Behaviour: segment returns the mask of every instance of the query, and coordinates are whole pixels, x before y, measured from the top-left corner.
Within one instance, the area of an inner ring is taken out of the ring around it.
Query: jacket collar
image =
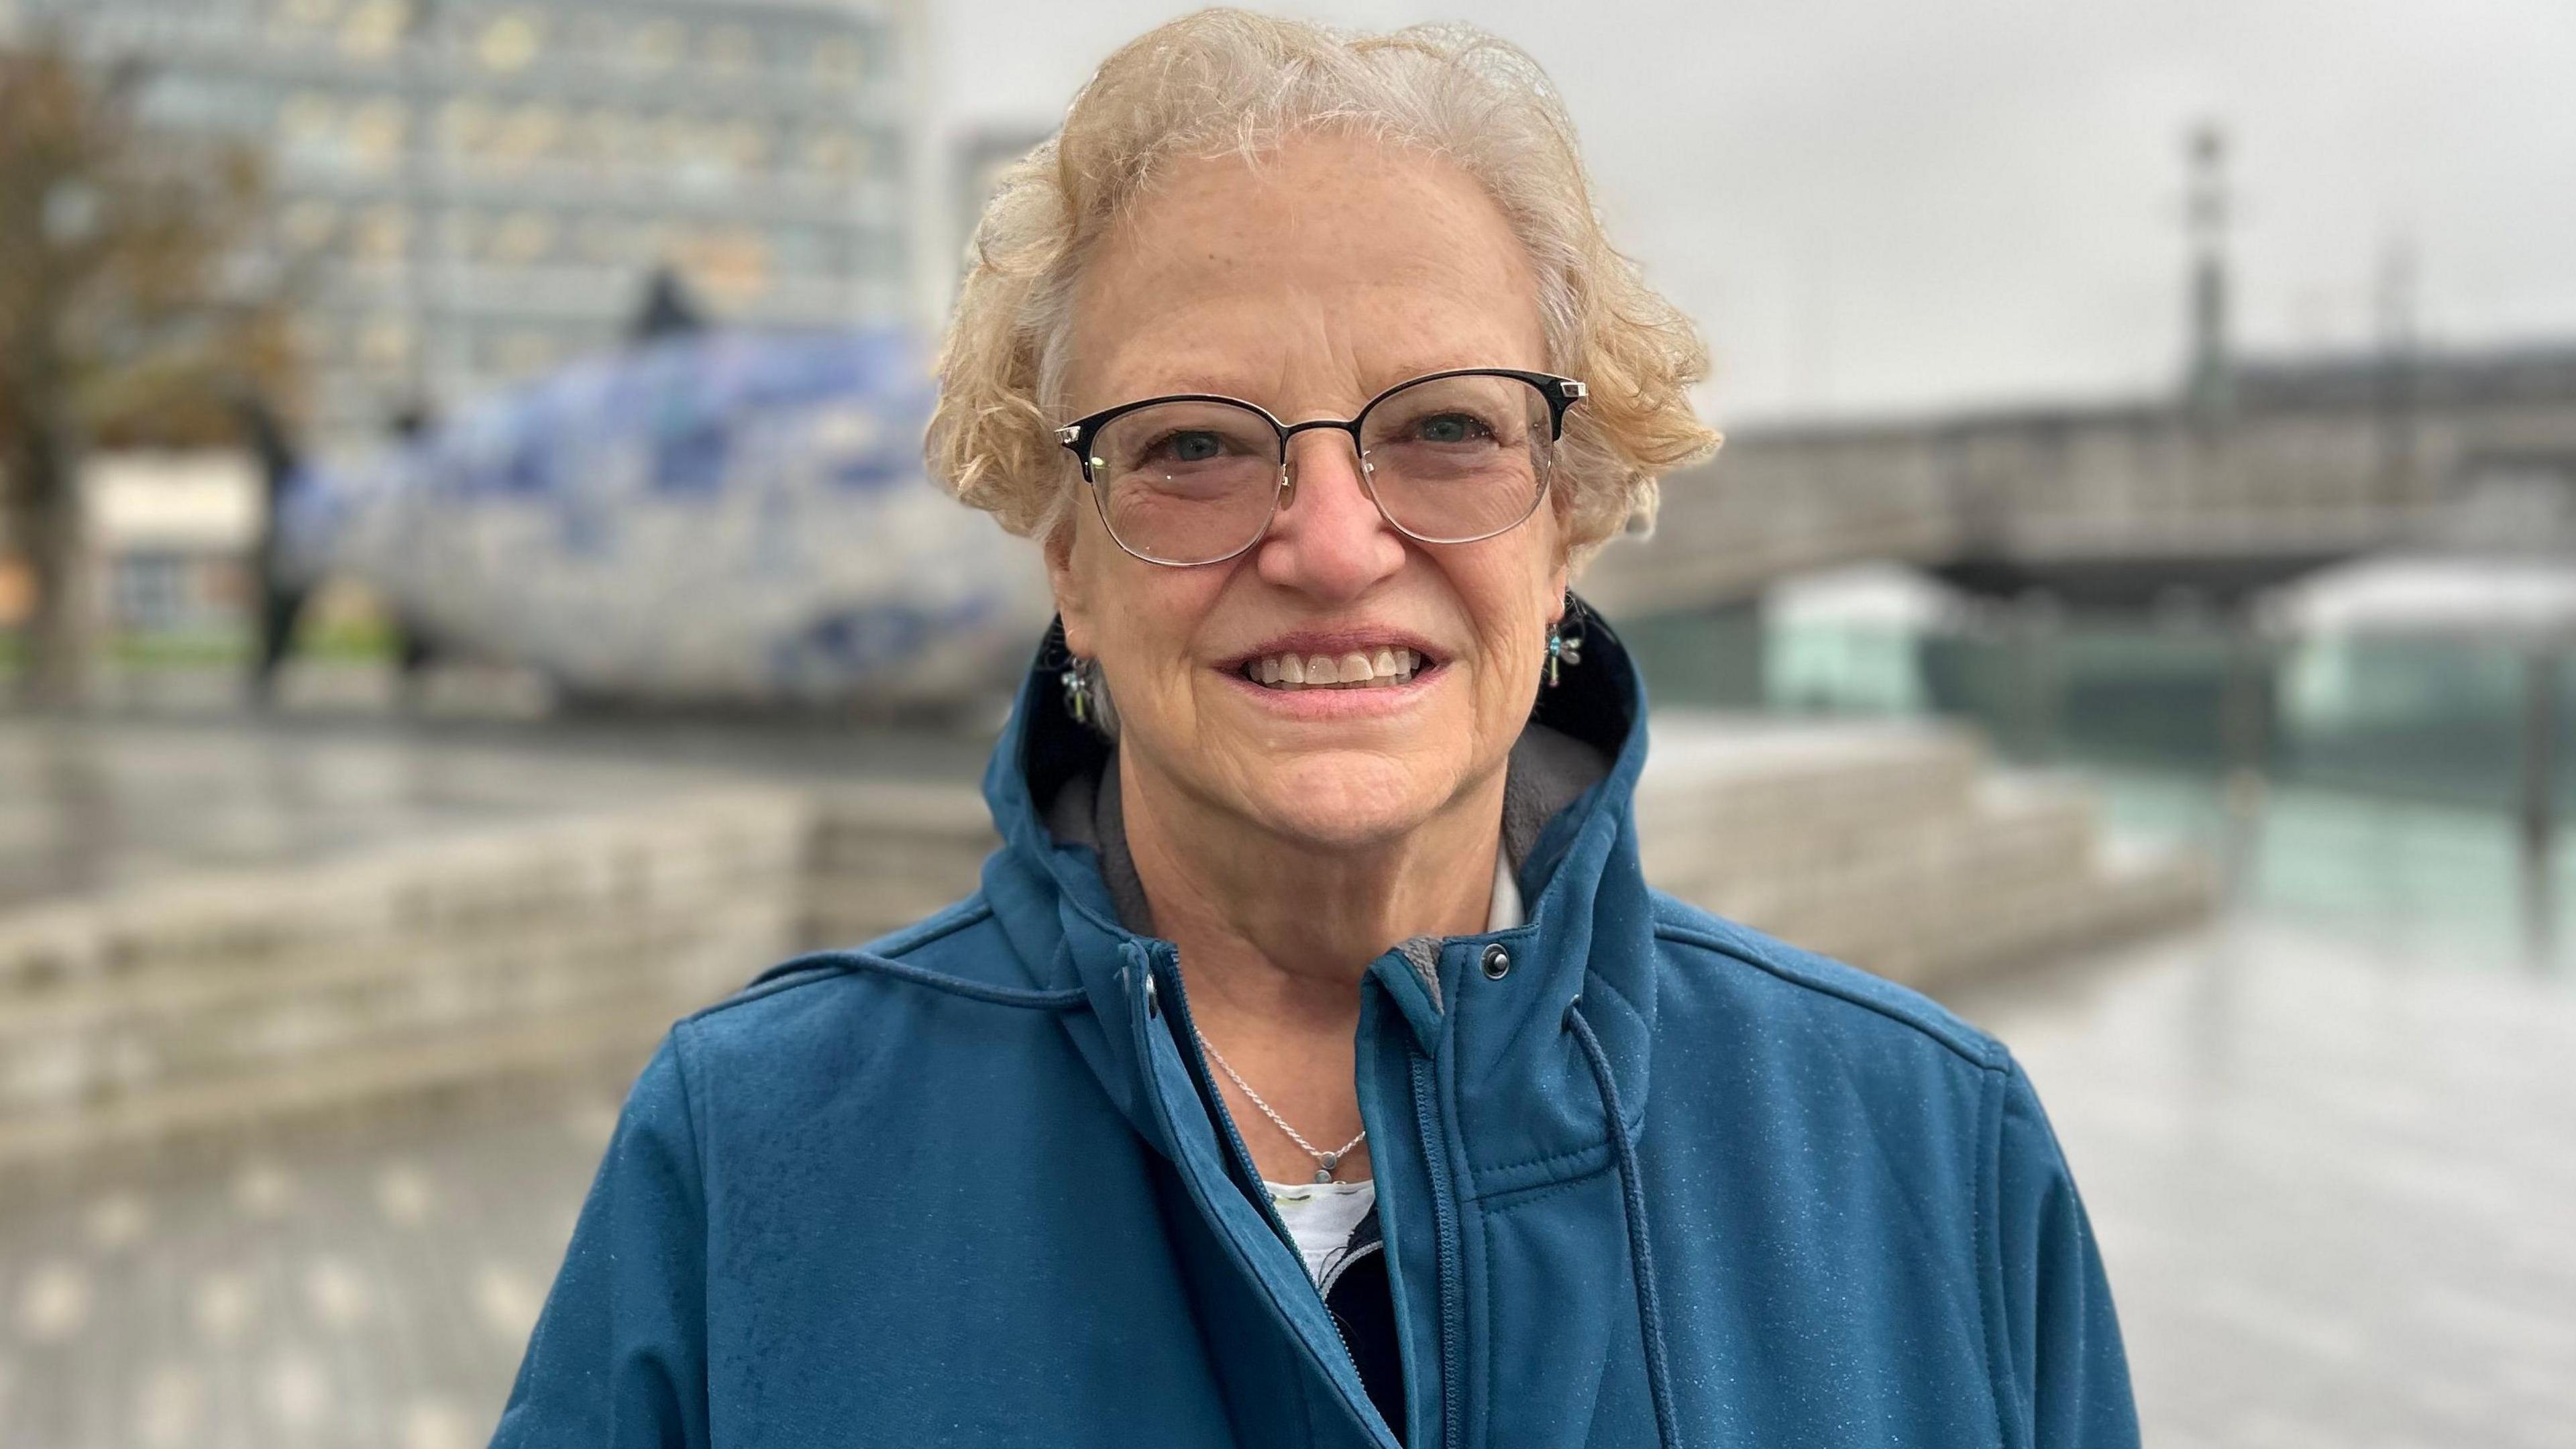
[[[1586,608],[1581,660],[1542,694],[1514,754],[1505,792],[1504,836],[1525,905],[1525,923],[1506,932],[1406,941],[1370,967],[1427,1052],[1455,1054],[1449,1069],[1497,1110],[1477,1113],[1522,1142],[1483,1142],[1473,1158],[1498,1163],[1546,1158],[1567,1145],[1600,1145],[1603,1135],[1596,1098],[1561,1028],[1565,1007],[1578,996],[1609,1053],[1628,1115],[1642,1118],[1653,1007],[1650,904],[1637,859],[1631,800],[1646,752],[1644,687],[1622,643]],[[1113,747],[1065,711],[1059,678],[1065,659],[1059,621],[1038,650],[985,774],[984,791],[1003,844],[985,866],[986,898],[1036,987],[1083,989],[1095,1011],[1066,1021],[1093,1068],[1139,1130],[1169,1150],[1137,1096],[1145,1077],[1129,1027],[1169,946],[1133,927],[1148,921],[1116,818],[1114,791],[1102,791]],[[1483,978],[1483,948],[1500,943],[1517,963],[1510,992]],[[1468,990],[1482,991],[1473,1011],[1451,1011]]]

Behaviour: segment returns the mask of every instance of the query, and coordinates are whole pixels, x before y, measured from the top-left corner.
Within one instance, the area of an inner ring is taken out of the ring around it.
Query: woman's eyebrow
[[[1269,407],[1264,394],[1276,390],[1239,375],[1181,369],[1157,375],[1139,384],[1124,384],[1102,391],[1096,407],[1111,407],[1145,399],[1200,394],[1233,398]]]
[[[1286,421],[1297,421],[1272,402],[1277,388],[1252,382],[1238,375],[1191,373],[1165,379],[1166,385],[1118,390],[1121,395],[1101,406],[1117,406],[1124,402],[1155,397],[1201,394],[1229,397],[1260,405]],[[1352,411],[1401,384],[1435,374],[1484,367],[1508,367],[1514,364],[1489,360],[1444,360],[1399,368],[1371,369],[1364,380],[1365,390],[1357,393],[1347,405]],[[1319,416],[1330,410],[1321,406],[1300,410],[1304,416]]]

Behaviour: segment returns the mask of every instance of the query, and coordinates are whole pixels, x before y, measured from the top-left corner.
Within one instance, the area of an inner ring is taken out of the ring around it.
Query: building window
[[[568,158],[594,165],[618,165],[633,159],[633,128],[623,112],[603,107],[574,116],[566,125],[565,150]]]
[[[382,174],[390,170],[404,149],[408,128],[406,111],[400,102],[388,98],[367,101],[352,110],[348,119],[347,152],[349,161],[360,171],[371,174]]]
[[[801,224],[778,227],[770,235],[779,272],[810,278],[836,271],[839,251],[836,231]]]
[[[635,63],[649,74],[666,71],[676,64],[682,53],[685,36],[683,29],[676,21],[656,20],[643,25],[635,31],[632,54]]]
[[[338,136],[339,110],[334,98],[327,93],[316,91],[301,91],[288,96],[279,108],[276,125],[276,139],[281,152],[288,160],[309,162],[328,159],[335,150]]]
[[[513,377],[523,377],[543,370],[551,365],[560,354],[555,338],[543,331],[533,328],[519,327],[503,332],[497,340],[494,357],[499,371]]]
[[[755,300],[768,290],[770,265],[766,240],[757,233],[741,228],[707,229],[685,239],[677,259],[689,282],[721,305],[738,306]]]
[[[554,247],[558,229],[554,219],[540,211],[522,210],[509,215],[493,231],[489,251],[494,260],[509,265],[525,266],[544,260]]]
[[[661,133],[658,162],[668,177],[682,186],[698,189],[721,188],[733,180],[737,169],[730,143],[730,127],[724,122],[674,114],[664,118],[659,128]]]
[[[398,204],[386,203],[369,208],[358,222],[352,251],[358,260],[375,265],[398,266],[404,263],[409,235],[409,218],[404,208]]]
[[[498,73],[513,73],[525,68],[537,55],[543,40],[542,26],[536,17],[522,11],[510,11],[497,16],[483,27],[476,46],[477,57],[485,68]]]
[[[390,54],[402,40],[410,22],[409,0],[359,0],[349,10],[340,27],[339,44],[342,53],[354,59],[380,59]]]
[[[514,109],[500,128],[492,147],[493,159],[507,165],[518,166],[545,159],[555,148],[563,129],[563,114],[551,105],[532,102]]]
[[[759,67],[759,49],[756,40],[748,30],[738,25],[719,25],[708,32],[703,43],[703,51],[708,67],[717,74],[729,78],[746,78]]]
[[[854,136],[839,131],[817,130],[808,133],[802,149],[803,168],[819,176],[838,179],[848,176],[854,171],[857,152]]]
[[[368,315],[359,331],[357,354],[363,364],[375,372],[391,374],[403,370],[409,362],[413,344],[413,329],[408,319],[400,313],[381,312]]]
[[[298,253],[315,253],[326,249],[338,238],[341,222],[340,209],[331,202],[315,199],[307,199],[293,203],[283,213],[280,220],[280,236],[288,248]]]
[[[303,40],[328,27],[338,18],[340,7],[339,0],[277,0],[273,10],[272,33],[288,40]]]
[[[628,231],[630,255],[640,258],[651,258],[663,264],[674,263],[680,237],[678,229],[668,221],[657,218],[636,220]]]
[[[629,244],[627,228],[618,219],[605,216],[591,216],[582,220],[577,226],[577,246],[582,259],[592,264],[605,266],[625,263],[634,259],[635,249]]]
[[[298,360],[315,371],[327,374],[330,368],[316,365],[317,360],[333,361],[342,343],[355,339],[336,323],[338,319],[315,308],[289,318],[288,331],[291,347]]]
[[[757,173],[764,169],[769,155],[769,136],[764,127],[752,120],[737,120],[725,128],[725,142],[733,167],[740,172]]]
[[[442,145],[446,154],[453,157],[477,157],[489,143],[493,122],[493,111],[479,97],[468,95],[449,100],[442,109]]]
[[[855,40],[843,37],[834,37],[822,41],[813,48],[811,64],[814,79],[826,84],[843,85],[856,83],[864,77],[865,52]]]

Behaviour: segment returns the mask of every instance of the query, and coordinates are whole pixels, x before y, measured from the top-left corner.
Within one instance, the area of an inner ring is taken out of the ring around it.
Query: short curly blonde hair
[[[1606,238],[1568,115],[1539,65],[1520,49],[1468,26],[1428,24],[1370,37],[1230,9],[1210,9],[1161,25],[1112,54],[1074,98],[1060,131],[1007,170],[983,213],[937,367],[941,390],[925,445],[929,472],[962,501],[990,512],[1012,533],[1045,536],[1069,521],[1080,475],[1054,434],[1070,397],[1066,375],[1075,292],[1086,260],[1172,161],[1230,154],[1252,158],[1301,132],[1333,130],[1434,153],[1460,166],[1487,190],[1528,252],[1538,282],[1551,368],[1587,382],[1587,402],[1569,412],[1557,470],[1569,552],[1577,566],[1624,527],[1652,523],[1660,475],[1708,455],[1719,440],[1694,414],[1689,388],[1708,371],[1708,352],[1691,323]]]

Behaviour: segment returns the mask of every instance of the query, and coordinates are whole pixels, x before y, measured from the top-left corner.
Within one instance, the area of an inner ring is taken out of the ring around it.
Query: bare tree
[[[36,589],[19,689],[26,702],[58,706],[79,701],[86,676],[85,531],[76,481],[81,453],[94,442],[202,443],[230,437],[228,402],[249,388],[291,407],[295,388],[281,282],[259,275],[248,241],[261,221],[265,184],[260,159],[245,146],[152,129],[136,113],[144,74],[130,66],[92,74],[59,45],[40,41],[28,49],[0,50],[0,534],[25,557]]]

